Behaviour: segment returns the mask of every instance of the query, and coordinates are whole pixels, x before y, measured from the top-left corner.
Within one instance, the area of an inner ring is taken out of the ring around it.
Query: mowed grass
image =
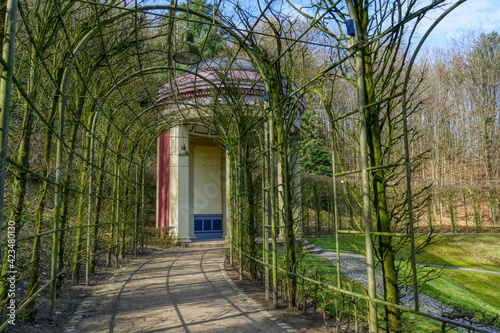
[[[307,267],[301,267],[300,271],[307,276],[314,278],[316,272],[321,272],[320,281],[336,286],[336,268],[332,265],[330,261],[322,257],[306,253],[301,263]],[[431,333],[440,332],[441,328],[441,323],[410,313],[403,314],[405,332]],[[368,312],[367,303],[363,300],[358,300],[357,304],[358,308],[358,314],[360,322],[366,322],[367,320],[366,316]],[[355,284],[351,284],[353,291],[359,294],[366,294],[365,288]],[[349,279],[341,274],[342,287],[346,290]],[[383,313],[383,307],[379,305],[378,310],[379,314]],[[323,302],[321,296],[319,300],[319,307]],[[459,332],[455,330],[449,330],[446,332]],[[378,325],[384,325],[381,321]],[[301,270],[305,268],[305,272]]]
[[[363,253],[360,251],[364,251],[365,247],[365,241],[364,236],[340,236],[339,246],[340,252],[359,253]],[[329,251],[336,251],[336,244],[335,237],[326,237],[324,238],[309,238],[308,242]]]
[[[423,250],[417,257],[417,262],[424,263],[470,268],[500,272],[500,234],[462,234],[458,235],[448,234],[442,234],[435,237],[434,241]],[[406,258],[410,253],[408,246],[401,253],[401,258]]]
[[[455,306],[459,306],[468,310],[474,310],[481,313],[485,312],[488,317],[493,317],[500,314],[500,276],[496,275],[465,271],[460,271],[445,269],[441,277],[425,284],[423,291],[425,294]],[[482,318],[482,314],[477,316]]]
[[[495,316],[500,313],[500,276],[486,273],[444,269],[442,274],[438,279],[428,282],[424,288],[425,293],[444,302],[460,306],[467,309],[485,313],[489,316]],[[417,257],[417,262],[429,264],[451,266],[500,272],[500,234],[476,234],[454,235],[437,235],[431,244],[426,247]],[[342,236],[339,245],[341,252],[360,253],[364,250],[364,236]],[[313,238],[308,241],[326,250],[335,251],[335,237],[328,238]],[[410,252],[408,247],[398,253],[397,259],[403,260],[407,258]],[[423,241],[423,239],[417,239],[417,244]]]

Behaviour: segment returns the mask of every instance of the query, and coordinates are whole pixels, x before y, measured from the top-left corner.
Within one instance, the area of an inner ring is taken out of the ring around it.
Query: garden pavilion
[[[165,105],[164,114],[174,114],[182,120],[180,124],[162,133],[158,139],[157,216],[156,227],[169,229],[170,235],[176,237],[178,243],[188,243],[195,239],[225,237],[229,222],[229,159],[226,151],[229,147],[222,143],[216,131],[208,126],[203,118],[210,117],[210,109],[216,104],[220,107],[230,107],[227,97],[228,91],[237,92],[241,98],[239,102],[256,109],[264,103],[265,87],[251,61],[243,58],[213,58],[188,68],[185,74],[178,76],[170,83],[165,84],[159,91],[157,102]],[[298,110],[295,131],[300,128],[299,116],[303,112],[305,104],[301,103]],[[297,170],[300,166],[295,162]]]

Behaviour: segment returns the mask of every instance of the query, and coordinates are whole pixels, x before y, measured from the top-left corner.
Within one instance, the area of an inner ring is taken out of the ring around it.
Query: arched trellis
[[[148,74],[160,72],[167,70],[175,70],[175,68],[166,66],[159,66],[161,67],[148,68],[135,72],[120,81],[114,86],[110,90],[102,99],[105,100],[118,88],[123,84],[136,77],[146,73]],[[126,127],[119,138],[115,152],[120,152],[123,145],[123,138],[126,137],[126,133],[134,126],[137,121],[152,110],[157,109],[160,104],[155,103],[152,107],[147,108],[135,117]],[[98,122],[99,116],[102,111],[102,106],[99,106],[93,117],[91,133],[91,161],[93,161],[94,150],[95,132]],[[182,69],[177,69],[183,72],[192,74],[208,83],[214,90],[218,91],[221,88],[215,84],[210,80],[202,76],[197,73]],[[115,179],[119,180],[118,170],[120,162],[122,158],[117,154],[115,162]],[[182,116],[180,120],[172,121],[172,124],[168,125],[163,125],[159,133],[173,126],[180,121],[182,124]],[[147,147],[146,151],[148,151],[158,134],[155,134],[151,142]],[[92,186],[89,187],[89,196],[93,199]],[[91,183],[93,179],[93,170],[94,166],[92,163],[91,168]],[[190,107],[196,107],[196,105],[185,102],[183,103]],[[91,210],[89,213],[89,227],[91,222]],[[149,131],[150,127],[145,127],[142,131]],[[88,236],[88,244],[91,243],[90,234]],[[162,118],[160,122],[167,122],[167,120]],[[117,241],[115,246],[119,246],[119,242]],[[150,126],[153,128],[157,125],[154,124]],[[118,199],[115,201],[119,204],[120,200]],[[87,282],[89,275],[87,271]],[[93,206],[89,202],[89,207]],[[110,259],[108,255],[108,264]],[[91,260],[89,255],[88,261]],[[119,184],[115,184],[117,187]],[[119,219],[117,216],[117,222]]]
[[[153,109],[157,109],[159,105],[154,105],[140,112],[122,131],[115,148],[115,155],[114,186],[113,184],[114,191],[117,195],[115,202],[116,222],[117,226],[116,235],[116,252],[115,265],[118,265],[118,258],[120,250],[120,228],[120,204],[121,200],[119,196],[120,190],[120,164],[123,158],[119,152],[122,150],[124,138],[126,138],[128,133],[142,117],[149,114]],[[94,167],[93,161],[94,157],[95,133],[101,112],[102,112],[102,103],[98,108],[93,117],[90,138],[91,136],[91,184],[89,184],[89,195],[91,199],[89,202],[89,219],[88,228],[93,227],[92,222],[92,199],[94,196],[92,183],[93,179]],[[146,73],[150,74],[168,70],[175,70],[175,68],[166,66],[159,66],[161,67],[148,68],[135,72],[118,82],[101,98],[105,101],[112,93],[122,85],[135,78]],[[57,262],[53,261],[53,281],[51,287],[51,305],[55,303],[56,278],[58,275]],[[90,263],[92,259],[91,251],[92,245],[91,232],[88,232],[87,243],[89,255],[87,259],[86,278],[87,284],[90,274]],[[179,69],[180,70],[194,75],[204,80],[216,90],[220,88],[211,81],[202,76],[197,73]],[[65,72],[61,89],[63,96],[66,89],[66,83],[70,71],[69,66]],[[61,116],[63,116],[66,104],[63,98],[60,103],[59,107]],[[64,117],[60,117],[60,135],[64,134]],[[56,192],[56,209],[60,209],[60,192]],[[58,151],[62,151],[63,147],[63,140],[59,140]],[[58,171],[62,166],[62,160],[58,154]],[[58,234],[58,225],[56,225],[54,239],[59,239]],[[173,125],[162,125],[163,128],[160,133]],[[53,248],[54,254],[54,258],[58,248],[56,243]],[[108,249],[108,258],[107,263],[110,263],[110,253]],[[161,118],[160,123],[168,121],[168,119]],[[144,127],[142,131],[149,131],[150,127]],[[59,221],[60,213],[58,213],[56,221]],[[82,48],[84,44],[79,44],[78,49]],[[129,163],[136,163],[129,159]],[[160,134],[157,134],[152,141]],[[153,123],[153,128],[157,125]],[[111,235],[114,233],[112,228]],[[53,311],[53,305],[50,310]],[[76,57],[77,52],[74,52]],[[61,181],[60,177],[57,178]]]
[[[68,79],[72,71],[73,64],[81,51],[103,28],[128,15],[134,14],[138,12],[145,13],[156,10],[166,10],[174,12],[188,12],[193,15],[205,19],[213,21],[213,24],[218,26],[223,29],[238,41],[239,47],[244,48],[249,56],[254,60],[254,64],[259,72],[263,75],[264,81],[268,90],[270,89],[266,74],[268,69],[263,68],[259,60],[245,42],[246,38],[237,34],[238,29],[234,26],[229,26],[214,17],[209,16],[201,12],[177,6],[163,5],[156,5],[152,6],[144,6],[133,9],[116,7],[124,11],[100,22],[97,26],[87,33],[77,42],[75,48],[71,51],[72,57],[65,69],[59,90],[62,98],[60,99],[59,106],[60,121],[59,122],[59,135],[64,132],[64,115],[67,102],[65,95]],[[9,25],[11,34],[10,39],[13,42],[7,43],[10,57],[3,57],[10,60],[5,63],[2,60],[3,69],[8,72],[8,77],[6,81],[6,92],[3,96],[11,96],[10,92],[12,88],[13,62],[13,56],[15,45],[15,31],[17,20],[17,0],[8,1],[8,11],[12,18]],[[4,131],[3,134],[5,138],[1,143],[2,148],[2,155],[0,169],[0,174],[5,174],[8,131]],[[60,197],[62,180],[61,163],[58,164],[56,177],[58,184],[56,194],[56,206],[60,206]],[[8,126],[8,120],[10,113],[10,99],[5,101],[4,111],[2,115],[6,119],[2,121]],[[166,69],[180,69],[169,67],[158,68],[156,69],[146,69],[136,72],[135,75],[140,75],[157,70]],[[64,140],[60,139],[57,152],[57,160],[62,162],[62,152]],[[21,84],[15,81],[17,88],[23,91]],[[3,208],[3,196],[1,196],[0,203],[0,208]],[[0,228],[2,224],[2,217],[0,217]],[[4,176],[0,183],[1,186],[5,178]],[[270,2],[266,8],[272,4]],[[27,97],[26,93],[22,94]],[[60,214],[60,211],[55,214]]]
[[[135,10],[126,10],[100,22],[97,26],[87,33],[77,42],[74,48],[71,52],[71,58],[64,71],[59,89],[61,97],[59,101],[59,115],[58,138],[56,157],[57,164],[56,169],[55,214],[53,240],[52,258],[50,302],[49,317],[53,316],[56,293],[56,284],[58,273],[58,259],[56,255],[59,247],[59,239],[61,212],[63,180],[63,158],[65,122],[65,115],[67,103],[66,91],[69,77],[72,73],[73,64],[80,53],[90,41],[94,39],[103,28],[126,16],[139,12],[147,12],[153,10],[188,11],[180,7],[159,5],[160,6],[146,6],[138,8]],[[12,17],[11,32],[11,43],[9,43],[9,53],[12,59],[3,65],[9,76],[7,81],[6,92],[3,96],[9,97],[12,84],[13,66],[14,38],[17,13],[17,1],[12,1],[8,10]],[[118,87],[126,81],[137,76],[141,76],[147,73],[154,73],[163,70],[175,70],[175,68],[169,67],[159,67],[154,69],[148,68],[134,73],[116,84],[107,95],[108,96]],[[2,114],[5,120],[3,128],[8,129],[8,120],[10,105],[10,101],[8,98],[5,102],[4,112]],[[1,172],[5,176],[7,149],[2,149],[2,159]],[[98,116],[102,107],[99,107],[94,120],[92,132],[94,132],[97,122]],[[3,133],[6,139],[2,141],[2,146],[7,146],[7,141],[8,131],[4,130]],[[211,18],[204,14],[195,12],[191,10],[191,14],[206,18]],[[119,152],[123,143],[121,135],[116,152]],[[95,133],[92,133],[91,142],[92,148],[94,145]],[[115,172],[119,171],[119,162],[115,161]],[[138,117],[127,127],[130,129],[140,117]],[[0,208],[3,208],[3,194],[0,203]],[[17,81],[18,88],[23,89]],[[6,177],[2,177],[3,184]],[[119,182],[115,185],[119,188]],[[229,34],[233,31],[228,29]],[[148,113],[145,110],[143,114]]]
[[[121,13],[114,17],[109,21],[105,20],[106,21],[99,22],[99,27],[95,28],[99,30],[89,32],[90,35],[86,35],[78,44],[77,48],[81,47],[79,50],[75,49],[77,53],[85,47],[89,41],[94,39],[96,35],[92,35],[100,32],[103,27],[114,22],[120,18],[128,15],[125,13]],[[62,135],[64,134],[64,127],[61,131],[61,126],[64,126],[64,118],[60,123],[59,132],[61,136],[57,137],[59,141],[58,150],[58,155],[57,160],[58,160],[58,181],[56,185],[60,191],[63,186],[61,179],[62,169],[62,163],[59,163],[61,161],[61,157],[59,154],[59,147],[61,152],[63,151],[64,147],[64,139]],[[168,6],[151,6],[147,7],[143,7],[140,9],[122,9],[131,13],[136,13],[144,11],[160,9],[171,10],[177,10],[182,11],[183,9],[178,7]],[[60,117],[64,116],[64,111],[66,107],[66,103],[67,99],[61,89],[61,95],[62,97],[59,103],[59,107]],[[228,32],[233,35],[234,38],[242,42],[242,47],[246,47],[245,38],[238,34],[236,29],[234,32],[230,27]],[[69,74],[65,74],[65,78],[68,78],[72,71],[70,67],[72,67],[74,62],[78,55],[74,54],[72,59],[72,63],[66,68]],[[126,136],[121,135],[119,139],[120,141],[116,144],[120,147],[122,146],[125,139],[128,140],[130,139]],[[263,75],[263,80],[266,81],[266,77],[267,69],[263,66],[259,69]],[[253,58],[258,66],[259,60],[258,56],[253,55],[253,53],[249,51],[249,56]],[[141,76],[148,73],[148,69],[144,69],[140,71],[136,74]],[[132,138],[130,141],[133,147],[129,149],[134,149],[134,144],[138,144],[138,140],[134,141]],[[153,138],[150,144],[147,145],[147,151],[148,151],[155,139]],[[93,187],[89,186],[90,198],[93,198],[92,192],[92,188]],[[214,20],[214,24],[224,25],[218,21]],[[134,119],[133,123],[139,123],[139,118]],[[93,140],[96,140],[94,135],[91,140],[93,146],[95,143]],[[2,171],[5,175],[5,165],[3,165]],[[115,178],[118,179],[121,178],[115,172]],[[210,17],[208,15],[203,16],[201,12],[199,17]],[[274,89],[269,84],[268,86],[268,90]],[[4,68],[9,68],[8,64],[4,65],[3,62]],[[127,132],[133,127],[129,126],[128,125]],[[115,152],[116,153],[120,152],[120,149],[116,149]],[[145,127],[141,130],[146,131],[148,127]],[[191,14],[196,15],[194,11],[190,11]],[[92,161],[93,157],[92,156],[91,163],[92,167],[94,166]],[[5,149],[2,152],[2,154],[6,154]],[[20,85],[17,86],[21,89],[23,88]],[[149,73],[154,73],[155,71],[153,70]],[[4,155],[2,155],[2,160],[4,160]],[[58,196],[56,193],[56,203]],[[4,113],[4,116],[9,114],[8,113]],[[16,1],[12,1],[11,3],[16,3]],[[85,40],[86,37],[89,40]],[[142,114],[146,116],[146,113]],[[119,198],[117,202],[119,203]],[[118,159],[121,161],[121,158]],[[168,69],[171,70],[172,68]],[[212,19],[212,17],[209,18]],[[66,87],[63,88],[66,89]],[[4,143],[4,141],[1,142]],[[1,180],[4,181],[4,179]]]
[[[5,175],[8,137],[8,129],[10,110],[10,100],[13,78],[15,41],[15,37],[17,22],[17,14],[18,0],[12,0],[8,2],[7,11],[9,15],[6,21],[8,24],[7,36],[4,58],[8,60],[2,63],[4,70],[7,74],[7,78],[3,87],[4,91],[1,96],[5,98],[3,103],[2,122],[3,128],[1,145],[2,147],[2,152],[0,170],[0,174]],[[69,76],[72,70],[73,64],[81,50],[100,32],[103,27],[110,25],[121,18],[138,12],[142,12],[146,13],[155,10],[164,10],[186,12],[188,9],[176,6],[160,5],[139,7],[135,9],[119,8],[125,10],[117,14],[112,17],[100,22],[98,26],[91,30],[80,39],[73,50],[71,59],[64,72],[60,88],[60,92],[62,96],[59,105],[60,122],[59,135],[63,131],[64,115],[67,102],[65,99],[65,93]],[[211,20],[213,18],[203,13],[191,10],[190,14]],[[62,158],[62,142],[58,147],[57,158],[60,162]],[[62,183],[62,174],[59,165],[57,176],[58,183]],[[226,28],[227,32],[233,35],[236,38],[240,37],[233,30]],[[5,177],[1,177],[0,184],[3,192]],[[0,195],[0,210],[3,209],[3,195]],[[17,87],[21,90],[24,90],[19,82],[15,82]],[[142,72],[138,72],[136,76],[150,71],[147,69]],[[2,225],[2,217],[0,217],[0,228]],[[221,22],[217,21],[216,23],[223,26]],[[56,198],[56,203],[61,200]],[[60,194],[60,189],[56,192]],[[58,185],[58,189],[62,186]]]

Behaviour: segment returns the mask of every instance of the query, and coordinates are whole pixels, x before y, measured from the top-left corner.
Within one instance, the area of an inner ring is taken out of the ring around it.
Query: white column
[[[194,229],[192,217],[192,206],[190,198],[190,189],[191,185],[190,178],[190,170],[189,155],[179,155],[183,145],[185,145],[189,152],[189,133],[186,127],[181,125],[175,128],[173,144],[172,154],[176,157],[178,163],[172,167],[177,168],[177,178],[175,187],[177,190],[176,201],[175,205],[177,209],[178,243],[190,243],[192,238],[194,238]]]
[[[223,202],[224,206],[223,210],[224,214],[223,219],[224,217],[224,228],[222,236],[226,238],[226,243],[230,243],[230,230],[231,226],[230,221],[231,212],[230,210],[231,206],[229,201],[230,199],[230,164],[229,151],[225,149],[225,170],[223,182],[224,190],[224,197]]]

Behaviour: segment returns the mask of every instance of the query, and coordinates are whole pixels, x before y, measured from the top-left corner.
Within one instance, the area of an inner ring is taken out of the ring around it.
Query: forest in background
[[[451,41],[452,47],[428,49],[421,54],[413,74],[417,83],[418,107],[410,117],[411,126],[414,130],[415,139],[410,146],[412,157],[421,154],[422,160],[419,166],[413,173],[412,180],[416,188],[429,187],[426,191],[426,202],[420,215],[419,223],[420,231],[425,232],[431,229],[447,232],[465,232],[496,231],[500,224],[500,139],[500,35],[496,32],[471,32],[464,33],[460,39]],[[331,171],[331,132],[327,115],[321,107],[313,108],[309,107],[301,119],[301,167],[310,173],[328,175]],[[349,110],[355,109],[354,88],[340,85],[336,90],[337,107]],[[341,143],[337,148],[340,162],[347,170],[359,168],[359,156],[344,148],[352,143],[346,140],[344,147]],[[322,208],[332,221],[331,194],[326,187],[329,183],[317,177],[305,176],[311,187],[316,181],[324,187]],[[356,138],[356,121],[346,119],[341,126],[346,137]],[[339,205],[350,206],[346,197],[347,191],[341,191]],[[355,176],[345,176],[344,182],[356,183],[360,179]],[[337,186],[344,190],[346,185],[339,181]],[[347,212],[353,211],[353,207],[343,208]],[[314,210],[315,203],[309,203],[309,207]]]

